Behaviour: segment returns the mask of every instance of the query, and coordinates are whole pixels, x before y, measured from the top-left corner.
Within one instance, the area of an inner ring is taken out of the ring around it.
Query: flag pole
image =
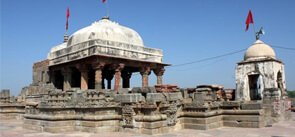
[[[68,40],[68,34],[67,36],[68,28],[68,21],[70,16],[70,12],[69,7],[67,7],[66,14],[66,30],[64,36],[64,42],[67,42]]]
[[[254,22],[253,24],[253,28],[255,40],[257,40],[256,36],[256,32]]]
[[[107,17],[111,16],[109,14],[109,8],[108,1],[106,1],[106,5],[107,15]]]

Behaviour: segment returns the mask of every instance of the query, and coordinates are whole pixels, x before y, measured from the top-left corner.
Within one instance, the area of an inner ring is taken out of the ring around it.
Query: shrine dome
[[[143,41],[141,37],[137,32],[132,29],[118,24],[118,23],[112,21],[107,17],[105,17],[100,20],[87,27],[81,29],[77,31],[71,36],[70,37],[67,46],[70,46],[81,43],[96,39],[105,40],[127,44],[139,46],[143,47],[144,45]]]
[[[265,58],[271,58],[275,59],[276,57],[276,55],[274,51],[270,46],[266,44],[262,41],[261,40],[257,40],[253,45],[248,48],[244,56],[244,59],[245,61],[252,60],[260,59]]]

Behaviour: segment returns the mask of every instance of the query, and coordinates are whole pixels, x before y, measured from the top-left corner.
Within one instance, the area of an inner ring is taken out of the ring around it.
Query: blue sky
[[[239,50],[249,47],[255,40],[253,30],[253,26],[251,25],[248,32],[245,32],[245,21],[249,8],[253,13],[256,30],[263,26],[267,34],[260,38],[266,43],[272,45],[294,48],[295,42],[295,0],[284,0],[280,1],[272,0],[224,0],[222,1],[210,0],[108,0],[108,4],[110,13],[111,20],[135,30],[141,35],[147,47],[164,49],[164,62],[175,65],[198,60]],[[30,84],[32,80],[32,63],[45,59],[50,48],[62,42],[65,29],[65,13],[68,6],[70,7],[71,15],[69,21],[69,34],[89,25],[93,22],[99,20],[102,16],[106,15],[106,5],[101,3],[101,0],[1,0],[1,39],[0,54],[1,60],[0,75],[0,89],[7,88],[11,89],[13,94],[19,93],[22,87]],[[236,63],[243,59],[244,51],[236,54],[198,63],[183,66],[167,68],[164,76],[164,83],[175,84],[181,87],[194,87],[199,84],[219,84],[223,85],[227,88],[235,88],[235,83],[234,72]],[[295,60],[295,50],[275,49],[278,58],[285,62],[287,89],[295,89]],[[134,75],[131,82],[132,87],[141,85],[140,79],[140,75]],[[150,83],[155,85],[155,77],[152,73]]]

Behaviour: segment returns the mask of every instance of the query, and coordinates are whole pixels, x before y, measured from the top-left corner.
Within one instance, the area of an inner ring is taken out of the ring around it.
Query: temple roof
[[[133,45],[140,46],[145,46],[141,37],[137,32],[130,28],[120,25],[117,23],[112,21],[107,18],[103,18],[103,19],[93,23],[89,26],[81,29],[75,32],[70,38],[68,42],[68,46],[71,46],[76,44],[94,39],[99,39],[117,42]]]
[[[92,56],[106,56],[116,58],[121,58],[140,61],[158,63],[162,63],[163,54],[161,49],[149,48],[145,46],[141,37],[136,31],[127,27],[120,25],[117,23],[109,20],[109,18],[103,18],[98,21],[93,23],[89,26],[81,29],[72,34],[68,40],[66,34],[65,37],[64,43],[53,47],[47,57],[50,61],[49,65],[55,65],[69,62]]]
[[[265,58],[269,58],[276,59],[276,55],[274,51],[270,46],[266,44],[262,41],[261,40],[257,40],[253,45],[248,48],[244,56],[244,60],[246,61],[253,60],[261,59]]]

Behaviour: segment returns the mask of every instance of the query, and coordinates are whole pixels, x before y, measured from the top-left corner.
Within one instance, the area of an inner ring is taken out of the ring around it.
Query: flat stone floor
[[[165,134],[153,135],[156,137],[295,137],[295,111],[292,114],[292,120],[287,121],[283,121],[275,124],[271,127],[255,128],[238,128],[224,127],[216,129],[206,130],[208,131],[200,130],[193,130],[185,129]],[[59,133],[55,133],[39,132],[31,130],[23,129],[21,125],[22,125],[22,121],[10,120],[0,120],[0,137],[130,137],[147,137],[150,135],[144,135],[135,133],[115,132],[91,133],[81,132]]]

